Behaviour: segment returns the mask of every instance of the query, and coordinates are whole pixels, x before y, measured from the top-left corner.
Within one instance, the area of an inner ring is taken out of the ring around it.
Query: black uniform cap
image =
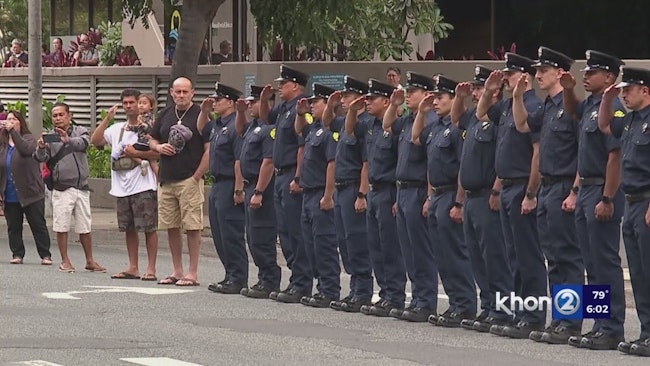
[[[470,83],[477,85],[484,85],[492,70],[482,65],[476,65],[474,71],[474,78]]]
[[[434,78],[436,85],[432,93],[440,94],[438,93],[448,93],[455,96],[455,89],[458,83],[457,82],[442,75],[436,75]]]
[[[622,75],[622,81],[615,87],[619,88],[635,84],[650,87],[650,70],[642,68],[639,68],[623,66],[621,67]]]
[[[375,79],[369,79],[368,84],[369,88],[367,96],[380,96],[389,98],[394,90],[395,88],[389,84],[383,83]]]
[[[433,91],[435,87],[435,84],[432,78],[409,71],[406,73],[407,83],[406,89],[417,88],[422,89],[426,91]]]
[[[345,74],[344,79],[344,88],[341,92],[353,92],[362,95],[368,94],[368,84],[362,81],[353,78]]]
[[[587,50],[585,54],[586,56],[586,66],[580,71],[601,70],[611,72],[617,77],[620,69],[620,66],[626,64],[617,57],[593,50]]]
[[[535,75],[535,69],[531,65],[535,62],[531,59],[514,53],[507,52],[505,55],[505,61],[506,65],[502,71],[517,71],[527,73],[531,75]]]
[[[570,71],[571,66],[575,61],[571,58],[564,54],[546,47],[541,46],[538,50],[538,60],[531,66],[534,67],[551,66],[556,68],[560,68],[566,71]]]
[[[242,92],[234,88],[219,82],[215,83],[215,93],[210,97],[220,97],[228,99],[233,101],[237,101],[241,96]]]
[[[309,78],[307,74],[291,68],[283,64],[280,67],[280,77],[274,80],[278,82],[283,81],[291,81],[306,87]]]
[[[329,98],[330,95],[336,91],[334,89],[319,83],[313,83],[313,95],[307,99],[310,101],[320,98],[325,99]]]

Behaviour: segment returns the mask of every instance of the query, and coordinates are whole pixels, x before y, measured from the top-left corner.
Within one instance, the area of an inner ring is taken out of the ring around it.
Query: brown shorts
[[[158,188],[159,216],[159,229],[170,229],[179,228],[187,231],[198,230],[203,230],[203,217],[204,187],[203,178],[198,182],[191,177],[181,181],[165,183]]]
[[[120,232],[133,231],[149,233],[157,230],[158,222],[158,214],[157,191],[149,190],[128,196],[117,198],[117,215],[118,227]]]

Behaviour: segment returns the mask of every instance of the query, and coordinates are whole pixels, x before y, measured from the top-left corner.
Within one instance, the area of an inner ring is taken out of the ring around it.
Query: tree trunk
[[[179,36],[173,58],[169,86],[171,88],[173,81],[179,77],[186,77],[194,83],[196,82],[198,59],[206,33],[209,29],[218,9],[226,0],[184,0],[181,11],[181,21],[179,29]],[[171,95],[168,95],[167,102],[171,102]]]
[[[35,136],[39,136],[43,130],[42,89],[42,62],[40,48],[42,41],[42,24],[41,1],[37,0],[28,0],[28,30],[29,36],[28,43],[30,47],[28,55],[29,59],[28,66],[29,71],[28,82],[28,124],[31,131]]]

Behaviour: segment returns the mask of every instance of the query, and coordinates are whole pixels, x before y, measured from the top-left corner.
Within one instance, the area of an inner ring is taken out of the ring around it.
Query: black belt
[[[343,181],[335,182],[335,186],[337,189],[341,189],[349,186],[358,184],[358,181],[356,180],[351,180],[347,181]]]
[[[296,167],[296,165],[290,165],[288,166],[277,168],[274,169],[275,173],[276,176],[280,176],[290,172],[294,170]]]
[[[326,189],[324,188],[326,187],[317,187],[315,188],[303,188],[303,193],[311,193]]]
[[[217,176],[213,176],[213,182],[218,182],[223,181],[234,180],[234,178],[233,176],[221,175],[215,175]]]
[[[491,189],[487,188],[483,188],[485,189],[473,190],[465,190],[465,194],[467,198],[472,198],[483,197],[487,196],[491,193]]]
[[[395,183],[383,182],[379,182],[377,183],[373,183],[369,184],[369,187],[370,191],[378,191],[382,189],[395,187]]]
[[[561,182],[570,180],[572,181],[576,178],[573,176],[543,176],[541,179],[543,185],[552,185]]]
[[[455,184],[447,184],[449,185],[444,185],[436,186],[432,187],[432,194],[435,195],[439,195],[446,192],[455,191],[457,190],[457,185]]]
[[[630,203],[633,203],[643,201],[650,198],[650,191],[646,191],[644,192],[633,194],[625,194],[625,200]]]
[[[512,179],[505,178],[501,179],[501,183],[502,187],[506,188],[512,186],[520,184],[527,184],[528,182],[528,178],[516,178]]]
[[[403,189],[410,188],[425,188],[427,184],[425,181],[421,181],[401,180],[397,180],[396,183],[397,188]]]
[[[580,177],[580,185],[583,186],[604,185],[605,183],[605,179],[601,177]]]

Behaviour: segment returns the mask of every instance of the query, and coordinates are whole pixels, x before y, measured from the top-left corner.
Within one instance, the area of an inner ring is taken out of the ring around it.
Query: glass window
[[[89,28],[89,21],[88,17],[89,13],[88,6],[88,0],[73,0],[73,15],[74,19],[73,26],[73,33],[77,35],[88,32]]]
[[[53,35],[69,35],[70,22],[69,15],[69,11],[70,1],[55,1],[55,22],[54,26],[55,34]]]
[[[109,20],[108,18],[109,0],[90,0],[93,1],[93,9],[94,13],[93,16],[92,27],[96,29],[102,22],[106,22]]]

